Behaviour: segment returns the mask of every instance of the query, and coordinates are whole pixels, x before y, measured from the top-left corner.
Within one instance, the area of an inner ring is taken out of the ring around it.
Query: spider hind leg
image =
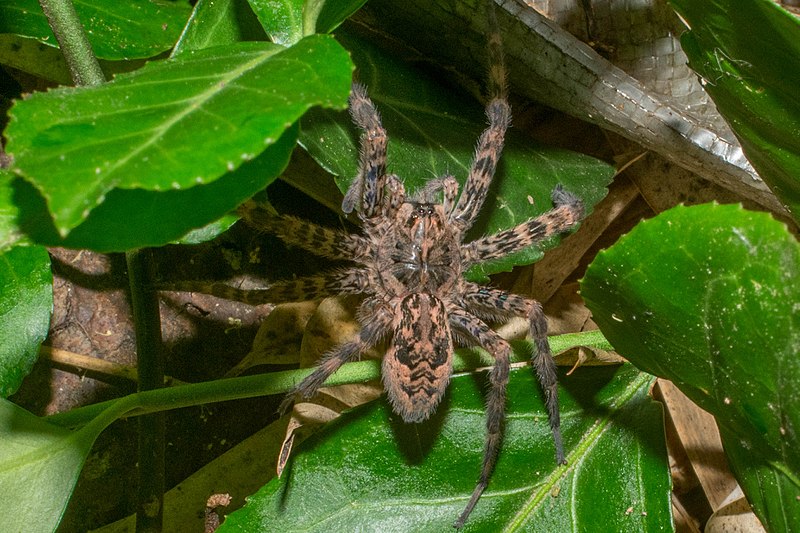
[[[494,357],[494,365],[489,373],[489,381],[490,385],[486,405],[486,437],[483,460],[480,477],[464,510],[455,523],[454,528],[461,528],[471,513],[486,488],[495,465],[502,438],[505,415],[506,393],[510,372],[510,345],[479,318],[459,308],[453,308],[450,317],[452,327],[474,339]]]

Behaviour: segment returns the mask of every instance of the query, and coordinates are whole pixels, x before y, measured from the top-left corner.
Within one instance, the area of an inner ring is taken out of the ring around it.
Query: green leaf
[[[348,18],[361,8],[365,4],[367,0],[350,0],[346,1],[336,0],[306,0],[307,5],[314,6],[311,10],[314,14],[314,31],[318,33],[328,33],[333,31],[337,28]]]
[[[0,397],[7,397],[16,391],[24,378],[30,371],[37,358],[40,345],[48,334],[53,305],[52,278],[49,255],[44,248],[36,246],[17,246],[3,252],[0,256]]]
[[[468,173],[477,140],[486,124],[481,104],[435,81],[361,40],[340,31],[336,36],[351,52],[358,68],[357,79],[366,84],[370,95],[377,105],[389,137],[388,168],[403,180],[407,190],[413,191],[432,178],[451,173],[463,184]],[[612,167],[594,158],[565,150],[540,146],[511,129],[499,168],[481,216],[470,234],[471,239],[511,227],[552,208],[551,193],[558,183],[583,199],[589,208],[603,197],[614,172]],[[333,174],[341,191],[345,191],[357,172],[359,134],[347,113],[316,109],[303,117],[300,142],[322,167]],[[542,248],[534,247],[506,259],[474,268],[468,276],[474,280],[484,280],[489,274],[509,270],[517,265],[529,264],[541,258]]]
[[[643,370],[672,380],[696,403],[717,417],[734,471],[770,474],[770,483],[742,483],[745,492],[769,530],[783,530],[787,524],[800,524],[800,480],[800,443],[797,436],[800,429],[800,311],[800,247],[784,226],[766,214],[746,211],[739,206],[710,204],[692,207],[677,207],[641,224],[611,248],[599,254],[586,273],[581,292],[596,321],[615,349]]]
[[[162,245],[179,239],[192,229],[208,226],[276,179],[286,166],[297,139],[297,127],[293,126],[262,154],[212,183],[181,190],[158,191],[115,189],[110,192],[103,203],[91,212],[87,219],[65,238],[60,237],[49,216],[44,198],[31,184],[20,178],[12,182],[14,200],[19,206],[18,224],[22,232],[35,242],[47,245],[90,249],[104,252],[123,251],[136,248]]]
[[[276,1],[262,0],[249,0],[250,5],[255,13],[268,36],[274,43],[286,46],[292,45],[300,40],[305,34],[303,15],[304,0],[280,0]]]
[[[23,504],[14,506],[16,511],[8,518],[13,522],[3,524],[10,531],[53,531],[58,524],[89,449],[80,442],[73,441],[74,432],[51,425],[4,399],[0,400],[0,495]]]
[[[351,69],[347,53],[329,36],[311,36],[287,50],[268,43],[242,43],[184,54],[178,59],[150,64],[131,75],[124,75],[102,86],[37,93],[14,105],[7,132],[8,151],[14,155],[16,170],[36,185],[48,203],[59,233],[66,236],[116,189],[138,189],[154,191],[177,190],[211,182],[254,157],[276,141],[306,110],[315,105],[343,107],[349,88]]]
[[[67,63],[61,50],[46,45],[35,39],[11,34],[0,34],[0,64],[19,70],[57,85],[74,85]],[[100,59],[99,63],[106,76],[111,77],[120,73],[132,71],[144,65],[145,61],[141,59],[129,61],[113,61]]]
[[[0,34],[0,64],[61,84],[71,84],[71,77],[68,67],[60,50],[45,45],[37,40],[16,35]]]
[[[189,2],[181,1],[168,2],[158,1],[119,2],[108,0],[75,0],[75,8],[96,56],[100,58],[117,60],[152,57],[171,48],[177,39],[190,11]],[[35,38],[50,46],[57,47],[57,42],[37,0],[0,0],[0,32]]]
[[[3,531],[54,531],[60,520],[85,460],[95,439],[103,429],[130,408],[131,402],[126,400],[116,402],[100,416],[79,431],[71,431],[46,422],[8,401],[0,398],[0,497],[12,503],[14,511],[4,518]]]
[[[589,530],[601,523],[607,531],[671,531],[670,477],[666,458],[661,407],[647,397],[652,378],[626,366],[584,368],[561,380],[562,419],[569,466],[556,466],[551,433],[537,383],[529,366],[513,371],[509,387],[508,416],[501,453],[489,485],[463,531],[554,531]],[[218,532],[245,531],[448,531],[465,506],[479,474],[485,435],[484,392],[487,386],[484,373],[454,376],[447,397],[432,420],[423,424],[404,424],[393,414],[384,398],[345,414],[300,447],[282,478],[273,480],[249,499],[245,507],[227,517]]]
[[[172,56],[176,57],[185,52],[245,41],[262,41],[268,38],[246,0],[233,0],[222,2],[211,0],[199,0],[196,4],[185,30],[175,47]]]
[[[235,223],[240,219],[236,214],[229,214],[205,226],[193,230],[185,235],[177,242],[181,244],[197,244],[209,241],[215,238],[229,229]]]
[[[689,65],[704,78],[706,89],[742,144],[743,150],[760,175],[791,212],[796,220],[800,220],[800,95],[800,21],[770,0],[743,2],[735,0],[712,0],[700,2],[689,0],[671,0],[674,6],[692,29],[681,37],[682,46],[689,59]]]
[[[249,0],[250,4],[260,20],[263,27],[273,42],[287,46],[295,43],[305,36],[317,33],[328,33],[332,31],[364,4],[367,0]]]
[[[24,235],[20,228],[18,223],[19,211],[15,197],[15,193],[12,184],[15,178],[14,174],[7,170],[0,168],[0,252],[5,251],[16,244],[26,244]]]

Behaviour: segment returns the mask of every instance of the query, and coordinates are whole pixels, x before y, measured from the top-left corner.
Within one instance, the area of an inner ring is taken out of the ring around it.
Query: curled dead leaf
[[[269,364],[297,364],[300,360],[300,347],[307,324],[318,307],[318,302],[308,301],[282,304],[275,307],[261,324],[250,352],[233,368],[227,373],[228,377],[240,375],[252,367]]]
[[[288,423],[285,437],[279,453],[276,469],[279,477],[288,462],[294,444],[299,443],[325,424],[339,416],[343,411],[375,399],[382,393],[382,386],[378,382],[366,384],[353,384],[324,388],[310,401],[295,403]],[[355,310],[360,302],[358,298],[343,296],[324,299],[307,322],[300,350],[300,358],[301,367],[314,366],[325,353],[343,343],[350,341],[357,335],[360,328],[355,316]],[[364,355],[368,358],[380,358],[381,349],[373,349]]]

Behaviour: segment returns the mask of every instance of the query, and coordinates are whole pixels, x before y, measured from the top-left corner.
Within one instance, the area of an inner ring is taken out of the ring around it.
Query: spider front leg
[[[494,176],[497,164],[503,149],[505,135],[511,120],[511,111],[507,99],[506,69],[501,39],[492,2],[489,9],[490,25],[490,32],[487,49],[489,58],[488,67],[488,82],[490,99],[485,112],[490,124],[479,139],[471,169],[460,198],[451,217],[463,234],[472,226],[486,198],[490,184]]]
[[[536,352],[531,358],[545,396],[545,402],[555,446],[556,459],[559,464],[566,464],[560,429],[560,415],[557,388],[556,366],[547,337],[547,323],[541,304],[537,301],[496,289],[484,287],[469,282],[465,288],[465,294],[462,298],[462,303],[468,311],[484,317],[508,319],[513,316],[520,316],[528,318],[530,325],[530,333],[536,347]]]
[[[465,268],[474,264],[503,257],[528,247],[549,237],[566,231],[572,228],[583,218],[584,212],[583,202],[574,195],[566,191],[559,185],[554,190],[552,196],[555,208],[540,216],[529,220],[512,228],[476,240],[463,246],[462,253]]]
[[[473,224],[485,200],[496,169],[497,164],[503,150],[505,133],[510,124],[511,116],[511,110],[505,98],[497,97],[490,101],[486,109],[486,115],[489,120],[489,126],[482,134],[479,140],[472,165],[466,182],[459,199],[450,218],[462,233],[466,232]]]
[[[338,294],[361,294],[369,291],[377,281],[374,274],[367,269],[351,268],[318,275],[277,282],[263,289],[241,289],[222,283],[210,283],[199,281],[180,281],[156,287],[160,290],[195,292],[206,294],[251,305],[275,304],[300,301],[317,300]]]
[[[297,246],[320,256],[336,260],[346,260],[357,261],[367,255],[370,248],[369,241],[362,236],[324,227],[299,218],[272,213],[251,199],[243,203],[237,210],[238,214],[252,227],[274,234],[287,244]]]
[[[356,340],[342,344],[326,354],[312,373],[301,381],[285,398],[278,409],[282,413],[288,412],[297,397],[308,399],[315,395],[329,377],[345,363],[359,356],[368,350],[389,332],[392,321],[392,313],[384,307],[367,300],[361,305],[361,311],[366,311],[359,321],[364,324]]]
[[[490,387],[487,400],[486,430],[487,432],[481,473],[477,484],[466,507],[453,526],[458,529],[463,526],[488,484],[489,478],[494,468],[502,437],[503,424],[505,416],[506,391],[510,370],[510,345],[480,319],[455,306],[450,312],[450,323],[453,328],[473,338],[494,357],[495,362],[489,374]]]
[[[386,182],[386,164],[387,136],[381,122],[379,113],[368,95],[364,86],[354,82],[349,102],[350,113],[354,122],[362,131],[360,142],[360,155],[359,172],[347,192],[342,204],[342,212],[349,213],[356,209],[361,199],[361,212],[364,217],[371,218],[378,214],[382,208],[384,189]]]

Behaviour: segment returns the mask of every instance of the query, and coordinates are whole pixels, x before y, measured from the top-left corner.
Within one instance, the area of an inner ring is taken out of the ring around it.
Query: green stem
[[[158,299],[155,291],[149,288],[153,278],[149,250],[136,250],[126,253],[130,293],[130,299],[135,327],[137,355],[138,388],[140,392],[162,388],[164,381],[164,360]],[[165,414],[160,412],[138,418],[138,474],[139,480],[136,519],[136,531],[140,533],[157,533],[162,531],[163,517],[163,497],[165,481]]]
[[[143,392],[116,400],[107,401],[75,409],[48,417],[48,421],[66,427],[79,427],[88,423],[117,402],[130,402],[131,409],[124,416],[138,416],[150,413],[231,400],[286,393],[310,373],[311,368],[242,377],[222,379],[214,381]],[[364,382],[380,379],[380,362],[371,360],[345,364],[325,382],[325,386],[331,386]],[[558,353],[573,347],[582,346],[611,349],[604,337],[598,331],[557,336],[550,339],[554,352]],[[458,350],[455,355],[453,369],[454,373],[473,371],[482,365],[480,352],[476,350]],[[531,348],[529,341],[513,341],[512,362],[527,361]]]
[[[66,427],[77,427],[85,425],[117,402],[130,402],[131,410],[124,416],[138,416],[150,413],[239,399],[286,393],[310,373],[312,369],[303,369],[242,377],[222,379],[214,381],[141,392],[118,399],[97,403],[48,417],[48,421]],[[380,374],[379,364],[374,361],[363,361],[345,365],[326,382],[326,386],[363,382],[378,378]]]
[[[77,86],[90,85],[98,85],[105,82],[105,76],[93,51],[75,10],[71,0],[39,0],[40,5],[56,38],[70,70],[73,81]]]

